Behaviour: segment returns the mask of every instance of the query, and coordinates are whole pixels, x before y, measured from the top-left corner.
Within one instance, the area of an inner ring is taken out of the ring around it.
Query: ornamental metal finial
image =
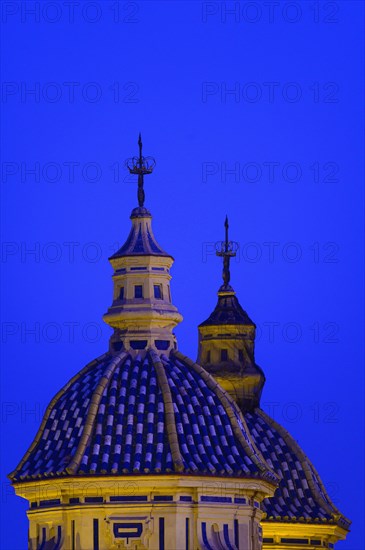
[[[142,152],[142,142],[141,133],[139,133],[138,143],[139,149],[139,157],[132,157],[126,160],[126,165],[130,173],[138,175],[138,201],[139,207],[143,207],[145,199],[144,184],[144,175],[151,174],[156,164],[155,158],[149,156],[147,157],[143,157]]]
[[[229,229],[228,216],[226,216],[225,223],[225,241],[220,242],[216,243],[216,255],[222,257],[223,257],[223,287],[228,289],[230,280],[230,259],[235,256],[238,249],[238,243],[233,241],[229,241],[229,236],[228,231]]]

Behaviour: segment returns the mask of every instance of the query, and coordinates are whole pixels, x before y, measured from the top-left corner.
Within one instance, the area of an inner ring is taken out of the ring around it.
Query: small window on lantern
[[[240,349],[239,352],[239,361],[243,362],[244,361],[244,357],[243,350]]]
[[[228,359],[228,350],[226,349],[221,349],[221,361],[227,361]]]
[[[143,298],[143,286],[141,285],[135,285],[134,289],[135,293],[134,291],[135,298]]]
[[[162,286],[163,285],[158,284],[156,285],[154,285],[154,295],[155,299],[163,300],[161,299],[163,299]]]
[[[210,363],[211,359],[211,351],[209,351],[211,350],[207,351],[206,358],[206,362],[209,363]]]
[[[120,287],[119,292],[119,300],[124,300],[124,287]]]

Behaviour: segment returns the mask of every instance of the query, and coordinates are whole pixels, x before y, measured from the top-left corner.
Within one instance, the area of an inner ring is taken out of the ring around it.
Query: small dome
[[[125,243],[119,250],[110,257],[111,260],[128,256],[155,256],[172,257],[164,251],[157,242],[154,236],[151,225],[152,217],[151,213],[144,207],[138,207],[133,209],[130,218],[132,221],[132,227]]]
[[[223,291],[225,292],[218,291],[218,301],[214,310],[206,320],[199,325],[199,327],[221,325],[250,325],[255,326],[253,322],[240,304],[233,290],[231,292]]]

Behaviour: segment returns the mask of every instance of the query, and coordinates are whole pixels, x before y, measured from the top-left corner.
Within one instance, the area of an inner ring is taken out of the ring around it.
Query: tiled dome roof
[[[329,498],[313,466],[290,435],[260,409],[242,414],[231,398],[204,369],[176,351],[167,356],[150,350],[144,356],[125,353],[103,355],[80,371],[51,401],[35,440],[19,465],[10,477],[17,482],[61,476],[88,475],[105,475],[172,474],[259,478],[280,484],[273,498],[263,500],[263,506],[267,521],[313,521],[338,523],[347,528],[349,523],[336,509]]]
[[[337,523],[347,530],[351,522],[341,515],[328,496],[319,476],[314,467],[296,442],[286,430],[259,408],[244,415],[250,434],[262,455],[271,468],[282,478],[273,498],[263,500],[262,507],[266,515],[266,520],[271,521],[306,522],[315,520],[324,523]]]
[[[139,354],[134,357],[127,353],[107,354],[87,366],[63,388],[51,402],[33,444],[11,477],[17,481],[69,475],[114,475],[171,473],[178,472],[187,474],[258,477],[274,481],[279,481],[255,448],[242,415],[232,400],[202,368],[181,356],[178,352],[172,352],[169,357],[149,350],[143,358]]]

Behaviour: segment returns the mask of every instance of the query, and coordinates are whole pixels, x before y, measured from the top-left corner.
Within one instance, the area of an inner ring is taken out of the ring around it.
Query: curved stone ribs
[[[89,363],[80,371],[64,385],[61,389],[53,398],[49,404],[47,408],[43,418],[41,424],[33,441],[28,450],[18,465],[7,477],[11,480],[16,480],[16,473],[21,470],[21,469],[39,442],[41,438],[47,422],[52,411],[54,406],[58,401],[75,382],[87,372],[103,361],[108,354],[109,353],[105,353]]]
[[[94,423],[103,393],[107,387],[114,372],[118,365],[122,363],[128,354],[124,352],[122,352],[115,357],[108,366],[100,380],[96,389],[93,394],[81,438],[74,456],[72,460],[65,470],[68,474],[73,475],[76,473],[81,461],[90,438],[93,431]]]
[[[263,474],[267,474],[272,481],[279,482],[278,476],[274,473],[266,462],[250,436],[250,433],[243,415],[230,395],[225,391],[221,387],[213,377],[202,367],[177,351],[173,351],[172,354],[183,363],[187,365],[200,375],[207,385],[217,396],[220,400],[231,422],[233,432],[243,448],[252,461],[259,469]],[[245,432],[247,436],[247,440],[244,434]],[[240,427],[241,422],[242,428]]]
[[[337,519],[341,518],[345,524],[350,525],[350,521],[342,515],[332,502],[318,474],[318,473],[309,459],[297,443],[285,428],[284,428],[260,409],[254,411],[279,433],[289,448],[293,449],[294,453],[300,458],[307,481],[309,486],[321,507],[328,513]],[[317,486],[314,482],[312,472],[315,474],[319,486],[322,492],[319,491]]]
[[[149,353],[155,369],[159,386],[161,390],[163,398],[165,410],[166,426],[167,433],[175,471],[180,472],[184,471],[184,465],[182,456],[180,452],[180,448],[176,429],[175,416],[172,397],[164,366],[163,365],[160,358],[156,352],[151,349]]]

